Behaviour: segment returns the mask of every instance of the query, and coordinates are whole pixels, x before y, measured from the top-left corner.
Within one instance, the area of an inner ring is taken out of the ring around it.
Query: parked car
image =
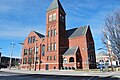
[[[120,66],[119,61],[117,59],[116,61],[112,61],[112,65],[113,67],[117,67]],[[109,66],[108,64],[108,67],[111,67],[111,63],[110,60],[105,61],[108,62]]]

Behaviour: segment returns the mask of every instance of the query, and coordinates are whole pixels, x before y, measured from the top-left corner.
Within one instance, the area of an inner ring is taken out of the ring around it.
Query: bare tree
[[[104,28],[102,32],[103,32],[102,42],[106,45],[107,48],[109,48],[108,41],[108,37],[109,35],[109,40],[111,45],[110,46],[112,50],[112,51],[120,60],[120,9],[119,9],[115,11],[111,14],[107,15],[106,19],[105,20]]]

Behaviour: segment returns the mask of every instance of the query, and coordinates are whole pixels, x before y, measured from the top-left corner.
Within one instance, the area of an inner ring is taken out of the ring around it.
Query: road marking
[[[67,80],[73,77],[67,77],[65,78],[64,79],[65,80]],[[62,80],[63,80],[63,79],[59,79]]]
[[[95,77],[97,76],[94,76],[90,78],[87,80],[91,80]]]

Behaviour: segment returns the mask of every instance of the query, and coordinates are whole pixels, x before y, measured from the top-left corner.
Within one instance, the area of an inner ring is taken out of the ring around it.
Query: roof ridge
[[[87,32],[89,26],[84,26],[87,28],[84,28],[84,32],[83,34],[84,36]]]
[[[36,31],[33,32],[35,32],[43,35],[43,34]]]
[[[41,39],[42,36],[42,38],[46,36],[36,31],[34,31]]]
[[[75,29],[79,29],[77,27],[76,28],[72,28],[65,31],[67,31]]]

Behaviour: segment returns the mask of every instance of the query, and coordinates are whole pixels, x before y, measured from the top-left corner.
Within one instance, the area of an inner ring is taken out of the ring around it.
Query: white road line
[[[65,80],[67,80],[73,77],[67,77],[65,78],[64,79]],[[62,80],[63,80],[63,79],[59,79]]]
[[[116,72],[113,72],[109,75],[111,76]]]
[[[90,78],[87,80],[91,80],[95,77],[97,76],[94,76]]]

